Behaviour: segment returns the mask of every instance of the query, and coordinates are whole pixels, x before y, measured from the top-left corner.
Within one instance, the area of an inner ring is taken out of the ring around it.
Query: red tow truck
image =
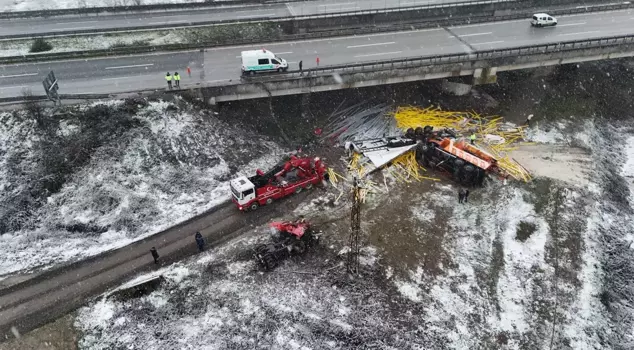
[[[259,206],[268,205],[277,200],[295,193],[300,193],[304,188],[309,189],[328,177],[326,166],[319,157],[312,158],[308,157],[298,157],[292,154],[289,159],[281,162],[265,173],[258,169],[255,176],[250,177],[242,176],[230,181],[233,202],[243,211],[256,210]]]

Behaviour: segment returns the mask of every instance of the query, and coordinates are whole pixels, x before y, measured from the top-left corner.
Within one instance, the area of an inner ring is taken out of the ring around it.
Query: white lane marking
[[[478,36],[483,35],[487,35],[494,34],[491,32],[484,32],[480,33],[476,33],[468,34],[459,35],[457,36],[461,38],[465,37]],[[451,37],[453,37],[452,35]]]
[[[470,43],[470,45],[486,45],[493,44],[502,43],[505,41],[489,41],[491,42],[474,43]]]
[[[601,31],[587,31],[585,32],[567,33],[563,34],[559,34],[559,36],[577,35],[587,34],[598,33]]]
[[[24,74],[10,75],[4,76],[0,76],[0,78],[9,78],[18,77],[29,76],[33,76],[38,74],[40,73],[26,73]]]
[[[570,26],[583,25],[587,23],[585,22],[580,22],[576,23],[569,23],[563,24],[559,24],[555,27],[563,27]]]
[[[347,46],[348,49],[352,48],[367,47],[374,46],[387,45],[394,44],[397,42],[386,42],[382,43],[377,43],[367,44],[357,45]]]
[[[86,26],[84,27],[76,27],[60,28],[56,30],[74,30],[91,29],[95,29],[95,26]]]
[[[121,77],[105,78],[100,79],[102,80],[114,80],[123,79],[136,78],[138,77],[130,76],[123,76],[125,77]]]
[[[184,20],[174,20],[172,21],[166,21],[152,22],[147,22],[150,24],[165,24],[182,23],[186,23],[190,21]]]
[[[290,4],[291,3],[286,3],[286,6],[291,16],[297,16],[297,15],[293,8]]]
[[[446,30],[434,28],[435,29],[411,30],[399,32],[388,32],[373,34],[362,36],[331,37],[329,38],[305,40],[300,40],[292,42],[276,42],[264,43],[263,45],[268,47],[275,46],[288,45],[293,46],[293,45],[310,43],[328,41],[328,42],[335,41],[366,38],[381,36],[395,36],[413,33],[424,33],[433,31],[442,32]],[[207,48],[206,52],[240,49],[245,48],[253,48],[253,45],[237,45],[239,46]],[[165,55],[166,53],[152,53],[148,55]],[[200,50],[190,50],[181,52],[197,52]],[[136,57],[146,57],[147,55],[136,55]],[[123,57],[135,57],[134,55],[130,56],[120,56]],[[81,59],[81,61],[87,60],[91,60],[91,58],[86,59]]]
[[[423,5],[430,4],[438,2],[438,0],[431,0],[427,1],[422,1],[424,2],[418,1],[404,2],[400,2],[400,5],[406,5],[404,6],[411,5]]]
[[[9,89],[15,89],[13,88],[17,89],[27,87],[29,86],[10,86],[8,87],[0,87],[0,90]]]
[[[129,68],[144,67],[153,66],[154,64],[152,63],[147,64],[133,65],[123,66],[105,67],[106,70],[115,69],[122,69]]]
[[[229,81],[232,79],[222,79],[220,80],[215,80],[207,81],[207,83],[223,82]]]
[[[357,3],[353,2],[347,2],[347,3],[329,4],[322,5],[318,5],[318,7],[332,7],[346,5],[354,5]]]
[[[336,10],[343,11],[352,10],[356,10],[360,8],[359,6],[355,6],[355,7],[337,8]]]
[[[54,23],[57,25],[68,25],[69,23],[72,24],[86,23],[90,23],[99,22],[96,20],[92,20],[90,21],[84,21],[70,22],[66,22]]]
[[[267,14],[259,14],[249,15],[241,16],[237,16],[237,18],[245,18],[262,17],[269,17],[276,16],[276,14],[274,13],[271,13]]]
[[[358,55],[354,56],[355,58],[362,57],[367,57],[383,55],[399,54],[403,52],[401,51],[396,51],[394,52],[390,52],[380,53],[370,54]]]

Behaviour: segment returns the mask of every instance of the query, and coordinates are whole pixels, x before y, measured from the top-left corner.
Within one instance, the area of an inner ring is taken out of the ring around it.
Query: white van
[[[531,21],[531,25],[536,27],[551,26],[556,26],[557,24],[557,19],[545,13],[537,13],[539,14],[534,14]]]
[[[288,70],[288,64],[286,60],[277,56],[270,51],[263,49],[261,50],[255,50],[243,51],[241,52],[242,66],[242,75],[251,74],[255,74],[256,72],[269,71],[276,71],[280,72]]]

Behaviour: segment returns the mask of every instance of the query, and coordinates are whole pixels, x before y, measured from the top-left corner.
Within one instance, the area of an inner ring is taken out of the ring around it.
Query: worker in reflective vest
[[[172,77],[168,71],[165,77],[166,81],[167,81],[168,87],[171,91],[172,87]]]
[[[471,133],[470,140],[471,144],[474,145],[476,138],[476,136],[474,132],[472,135]]]
[[[175,86],[176,88],[180,88],[180,74],[179,76],[178,72],[175,72],[173,77],[175,81]]]

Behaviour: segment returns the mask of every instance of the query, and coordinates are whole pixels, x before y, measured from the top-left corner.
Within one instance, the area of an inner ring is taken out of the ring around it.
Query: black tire
[[[416,139],[421,139],[422,141],[425,131],[424,133],[424,129],[420,127],[417,127],[414,132],[414,135]]]
[[[264,266],[266,270],[270,270],[274,269],[277,265],[276,259],[270,254],[267,254],[263,256],[264,264]]]
[[[277,71],[278,72],[280,73],[283,72],[283,68],[278,68]]]
[[[248,75],[249,74],[251,76],[253,76],[255,73],[255,71],[249,71]]]
[[[252,211],[254,211],[258,209],[259,208],[259,204],[258,202],[254,202],[249,206],[249,210]]]
[[[475,171],[475,167],[473,165],[469,164],[468,164],[464,166],[464,171],[467,172],[471,173]]]
[[[268,205],[272,204],[274,200],[272,199],[274,198],[268,198],[266,201],[266,205]]]
[[[301,189],[303,188],[299,186],[295,189],[294,193],[297,194],[301,193],[303,189]]]
[[[304,254],[306,251],[306,244],[305,242],[300,240],[300,241],[295,244],[293,250],[298,254]]]
[[[458,169],[464,166],[465,164],[465,162],[461,159],[455,159],[454,162],[454,167],[455,165],[456,169]]]
[[[405,137],[411,139],[415,139],[415,132],[413,128],[409,128],[406,130]]]
[[[312,189],[313,185],[312,183],[309,183],[304,187],[308,190]]]

